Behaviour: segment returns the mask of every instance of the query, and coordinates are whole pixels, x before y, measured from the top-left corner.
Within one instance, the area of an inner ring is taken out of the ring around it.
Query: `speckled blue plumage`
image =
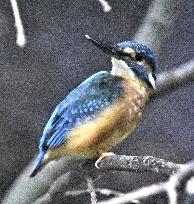
[[[40,140],[40,144],[39,146],[40,150],[50,148],[55,148],[64,143],[68,139],[67,134],[72,128],[81,123],[84,123],[95,118],[96,114],[111,104],[122,95],[121,77],[113,76],[108,72],[102,71],[93,75],[82,83],[75,89],[56,107],[47,124],[44,130],[43,135]]]

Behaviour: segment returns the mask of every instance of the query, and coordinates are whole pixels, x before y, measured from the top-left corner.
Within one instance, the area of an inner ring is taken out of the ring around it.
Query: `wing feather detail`
[[[95,74],[86,80],[75,89],[56,107],[47,124],[45,127],[43,134],[40,140],[40,150],[44,146],[48,148],[55,148],[65,143],[68,138],[68,133],[72,128],[81,123],[85,123],[90,120],[96,117],[97,114],[116,101],[122,94],[122,87],[121,83],[122,79],[118,77],[112,75],[108,72],[103,71]]]

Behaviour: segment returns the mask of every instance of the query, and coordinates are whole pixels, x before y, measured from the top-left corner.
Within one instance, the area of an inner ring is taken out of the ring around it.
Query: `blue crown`
[[[152,67],[153,69],[153,71],[155,71],[156,65],[155,56],[151,49],[150,49],[144,45],[137,42],[138,41],[131,40],[133,41],[125,41],[117,44],[116,46],[117,46],[122,50],[128,47],[132,48],[135,52],[141,54]]]

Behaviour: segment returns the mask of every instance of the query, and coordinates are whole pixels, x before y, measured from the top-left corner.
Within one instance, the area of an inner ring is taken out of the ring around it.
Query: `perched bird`
[[[149,95],[155,88],[155,57],[153,52],[147,47],[135,41],[125,41],[114,45],[100,42],[86,35],[86,38],[103,51],[111,56],[112,60],[112,69],[110,73],[106,71],[101,71],[93,75],[87,79],[76,88],[61,102],[57,105],[47,123],[40,140],[39,149],[39,154],[36,159],[34,168],[30,176],[32,177],[36,175],[42,164],[55,159],[65,156],[85,158],[100,157],[95,164],[97,165],[103,157],[113,154],[108,151],[114,146],[119,143],[133,131],[142,113],[145,104],[148,99]]]

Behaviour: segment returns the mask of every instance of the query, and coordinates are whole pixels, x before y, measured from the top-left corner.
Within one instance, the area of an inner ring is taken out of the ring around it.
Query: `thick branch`
[[[29,176],[32,170],[34,163],[34,161],[31,162],[28,167],[24,170],[11,187],[9,191],[6,196],[2,202],[2,203],[7,204],[29,204],[34,203],[40,196],[45,194],[54,183],[57,187],[57,183],[55,183],[55,180],[60,177],[60,176],[73,169],[77,168],[82,161],[78,160],[74,160],[69,158],[64,158],[62,159],[57,161],[53,161],[51,162],[47,165],[38,173],[36,177],[30,178]]]
[[[99,166],[100,170],[127,171],[145,172],[145,171],[149,172],[153,172],[166,175],[168,176],[176,172],[182,167],[185,166],[180,164],[176,164],[172,162],[165,161],[165,160],[150,156],[131,156],[119,155],[115,155],[113,156],[106,157],[100,162]],[[69,180],[79,180],[81,183],[81,179],[76,176],[78,173],[79,177],[84,177],[83,173],[85,172],[85,176],[89,174],[95,175],[94,160],[92,160],[83,164],[80,168],[79,172],[76,174],[77,169],[74,173],[75,174],[71,173],[71,178],[67,177],[66,173],[57,179],[43,196],[42,196],[34,203],[39,204],[45,203],[49,201],[52,201],[52,198],[56,197],[56,196],[61,188],[61,190],[60,191],[65,192],[68,190],[69,183],[76,185],[76,183]],[[95,194],[96,190],[94,190],[94,188],[88,188],[92,187],[93,185],[90,179],[86,181],[90,181],[88,187],[86,191],[80,191],[78,195],[83,193],[87,192],[91,193],[92,203],[95,203],[96,196]],[[135,199],[128,199],[131,201],[137,200]],[[77,195],[76,191],[74,195]],[[90,168],[90,172],[88,171]]]
[[[161,44],[165,41],[166,38],[170,36],[173,30],[174,25],[179,16],[179,14],[183,11],[186,0],[155,0],[150,6],[142,24],[139,28],[135,36],[134,37],[136,40],[141,42],[149,47],[155,51],[153,52],[157,55],[155,56],[160,56],[160,48]]]
[[[103,159],[99,165],[99,168],[103,170],[107,170],[124,171],[129,171],[146,172],[144,171],[155,172],[161,174],[169,175],[174,173],[183,165],[179,164],[176,164],[172,162],[165,161],[165,160],[150,156],[131,156],[119,155],[115,155],[113,156],[107,157]]]
[[[172,91],[172,90],[176,89],[180,86],[185,85],[194,81],[194,60],[190,60],[190,61],[186,63],[175,69],[174,69],[160,73],[157,76],[157,89],[155,95],[155,96],[159,96],[163,94],[165,94]]]

